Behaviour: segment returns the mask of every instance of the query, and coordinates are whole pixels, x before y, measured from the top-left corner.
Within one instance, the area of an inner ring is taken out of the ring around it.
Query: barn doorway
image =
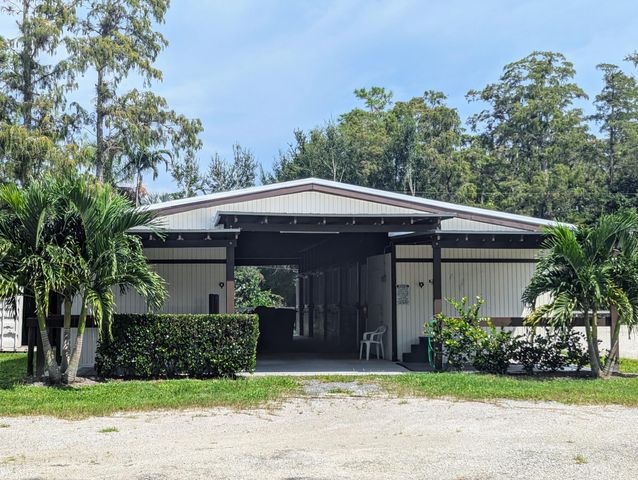
[[[235,257],[236,305],[239,312],[243,304],[242,277],[245,268],[250,267],[253,272],[259,271],[263,276],[263,286],[270,290],[263,296],[268,299],[273,293],[283,299],[279,305],[251,305],[260,317],[261,337],[259,354],[336,354],[353,358],[358,355],[359,341],[366,326],[366,274],[367,256],[384,252],[388,236],[382,234],[372,235],[368,234],[274,233],[243,231],[238,238]],[[284,286],[282,268],[294,273],[291,296],[290,285]],[[276,281],[272,272],[278,272]]]
[[[293,324],[293,339],[285,346],[281,346],[276,353],[306,353],[337,354],[350,357],[358,357],[359,341],[368,324],[368,304],[379,299],[367,299],[367,265],[370,258],[387,258],[391,249],[391,234],[404,231],[431,232],[440,224],[441,215],[431,214],[329,214],[296,214],[217,211],[214,223],[226,231],[239,231],[230,266],[272,266],[295,265],[298,269],[294,312],[263,312],[263,321],[269,316],[277,324],[286,314]],[[395,323],[393,308],[378,310],[377,321],[387,325],[389,338]],[[385,273],[381,280],[389,293],[393,280]],[[390,305],[392,299],[383,297],[384,304]],[[387,349],[389,356],[394,354],[392,347]],[[262,333],[269,329],[264,324]]]

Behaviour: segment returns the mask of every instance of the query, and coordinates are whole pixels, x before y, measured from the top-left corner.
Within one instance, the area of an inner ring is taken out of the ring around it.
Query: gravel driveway
[[[293,399],[274,409],[237,412],[222,409],[128,414],[74,421],[27,417],[0,419],[0,478],[87,479],[94,478],[175,479],[190,478],[249,479],[378,479],[382,478],[455,479],[506,479],[519,478],[578,479],[595,478],[638,479],[638,410],[619,407],[577,407],[546,403],[511,402],[485,403],[436,400],[338,396],[333,393],[320,394],[318,398]]]

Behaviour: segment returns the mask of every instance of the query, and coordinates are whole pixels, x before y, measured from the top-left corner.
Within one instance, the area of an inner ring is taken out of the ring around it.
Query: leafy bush
[[[261,271],[255,267],[240,267],[236,269],[235,288],[235,307],[243,311],[261,306],[270,307],[279,307],[284,305],[284,299],[265,287],[265,280]]]
[[[493,373],[505,373],[513,357],[514,343],[510,332],[498,331],[491,323],[490,318],[479,316],[479,311],[484,302],[481,298],[477,297],[476,302],[468,306],[468,300],[466,296],[459,301],[447,299],[457,312],[458,317],[449,317],[438,313],[435,318],[440,326],[434,328],[434,341],[441,345],[449,367],[456,370],[462,370],[466,365],[471,364],[478,370]],[[486,329],[482,324],[487,325]]]
[[[442,314],[435,315],[434,341],[442,346],[443,353],[447,358],[448,369],[462,370],[468,364],[480,371],[491,373],[505,374],[513,361],[518,361],[529,375],[536,370],[555,372],[571,365],[579,370],[589,362],[588,352],[583,347],[583,336],[571,329],[546,329],[544,336],[533,333],[526,338],[495,328],[488,317],[481,317],[478,312],[485,301],[478,297],[476,302],[468,306],[468,300],[465,296],[459,301],[448,299],[449,303],[454,307],[457,313],[457,317],[449,317]]]
[[[114,316],[111,338],[102,339],[97,346],[96,369],[99,375],[107,377],[125,377],[148,378],[171,377],[186,375],[194,377],[217,376],[232,376],[240,372],[254,370],[256,358],[256,347],[258,335],[258,320],[256,315],[225,314],[211,315],[137,314],[122,314]]]
[[[449,317],[441,313],[435,315],[434,342],[440,344],[447,359],[447,367],[457,370],[461,370],[473,361],[477,351],[479,342],[487,335],[481,326],[481,322],[488,320],[479,316],[479,310],[484,301],[477,297],[477,302],[467,307],[468,299],[464,297],[459,301],[452,299],[446,299],[457,311],[458,317]]]
[[[519,362],[527,373],[532,374],[535,369],[554,372],[569,366],[575,366],[578,372],[589,362],[588,354],[582,343],[583,336],[571,329],[561,329],[553,330],[546,327],[544,335],[538,335],[534,332],[526,338],[516,338],[515,360]]]
[[[510,332],[504,331],[497,331],[493,326],[489,326],[489,331],[478,343],[478,348],[474,357],[473,365],[477,370],[491,373],[502,374],[506,374],[514,355],[516,344],[515,340]]]

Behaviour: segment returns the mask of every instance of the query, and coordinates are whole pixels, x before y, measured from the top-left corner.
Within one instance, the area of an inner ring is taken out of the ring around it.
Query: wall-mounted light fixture
[[[223,282],[219,282],[219,287],[223,289],[225,285],[225,283]]]
[[[423,288],[425,284],[424,283],[423,281],[419,281],[418,284],[420,288]]]

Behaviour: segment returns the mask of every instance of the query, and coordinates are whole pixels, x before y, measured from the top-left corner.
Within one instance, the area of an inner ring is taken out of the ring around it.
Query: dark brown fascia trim
[[[226,259],[148,259],[148,264],[210,264],[226,264]]]
[[[542,231],[542,226],[520,221],[509,220],[495,217],[488,214],[474,214],[458,212],[456,210],[423,205],[417,202],[395,199],[390,199],[382,195],[362,192],[355,192],[339,188],[316,184],[307,184],[287,187],[275,188],[267,191],[239,194],[235,196],[211,200],[203,200],[186,204],[155,210],[158,214],[170,215],[196,209],[260,199],[276,196],[286,195],[311,191],[315,191],[353,199],[368,201],[430,213],[438,213],[453,214],[458,218],[525,230],[530,231]]]
[[[48,328],[57,328],[62,329],[64,324],[64,319],[63,315],[47,315],[46,320],[46,324]],[[38,328],[38,319],[35,317],[28,317],[26,320],[27,328]],[[93,328],[98,327],[92,315],[87,315],[85,327],[89,328]],[[71,315],[71,328],[77,328],[79,323],[80,315]]]
[[[491,324],[495,327],[530,327],[525,322],[526,318],[524,317],[490,317]],[[603,314],[598,316],[598,326],[604,327],[611,325],[611,319],[609,314]],[[584,326],[584,321],[582,316],[575,316],[572,321],[571,326]],[[542,319],[539,323],[540,326],[547,326],[551,324],[546,320]],[[481,326],[486,326],[488,325],[486,321],[481,321]]]
[[[164,240],[166,241],[158,240],[142,240],[143,249],[179,248],[223,248],[236,245],[236,240]]]
[[[545,235],[540,232],[503,232],[481,233],[464,232],[446,233],[442,230],[432,235],[422,234],[407,235],[391,237],[391,243],[404,246],[415,245],[422,245],[439,246],[445,249],[456,249],[460,248],[467,249],[542,249],[542,241]]]
[[[443,263],[491,263],[489,264],[497,263],[506,264],[510,263],[515,264],[533,264],[538,263],[538,259],[514,259],[492,258],[444,258],[440,260]],[[434,259],[428,258],[397,258],[396,263],[432,263]]]
[[[235,266],[258,266],[256,267],[275,265],[273,266],[284,265],[290,265],[299,267],[300,259],[295,257],[284,258],[280,257],[272,258],[260,258],[238,257],[235,261]]]

